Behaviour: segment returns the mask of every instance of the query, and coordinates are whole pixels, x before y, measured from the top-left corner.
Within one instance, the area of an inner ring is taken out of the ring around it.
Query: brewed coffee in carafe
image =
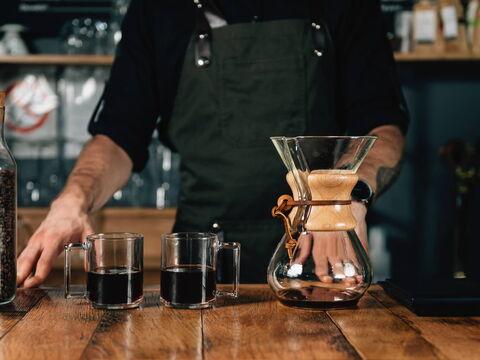
[[[287,169],[286,179],[293,194],[279,196],[276,206],[272,210],[272,215],[281,219],[285,229],[285,234],[278,245],[268,267],[268,282],[279,301],[289,306],[315,308],[339,308],[355,305],[371,283],[372,275],[371,267],[365,248],[355,230],[357,221],[352,211],[351,192],[358,180],[356,172],[376,139],[370,136],[358,137],[326,137],[307,136],[303,137],[272,137],[274,145]]]

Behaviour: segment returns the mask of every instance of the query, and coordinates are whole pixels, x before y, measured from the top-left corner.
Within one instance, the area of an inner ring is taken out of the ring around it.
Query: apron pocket
[[[238,59],[227,59],[222,63],[221,79],[220,105],[222,134],[232,147],[237,148],[266,147],[271,145],[269,137],[274,136],[286,136],[303,135],[306,127],[307,116],[306,103],[306,90],[305,67],[303,54],[286,58],[251,61],[242,61]]]

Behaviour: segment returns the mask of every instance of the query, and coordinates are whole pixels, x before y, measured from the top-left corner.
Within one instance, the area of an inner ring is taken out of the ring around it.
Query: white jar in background
[[[21,25],[17,24],[6,24],[1,27],[0,30],[6,33],[1,41],[6,54],[13,55],[25,55],[29,54],[28,48],[22,39],[20,34],[27,29]]]

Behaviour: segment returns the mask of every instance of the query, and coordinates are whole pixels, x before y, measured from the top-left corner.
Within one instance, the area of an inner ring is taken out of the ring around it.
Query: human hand
[[[345,232],[314,232],[300,235],[298,242],[298,246],[292,264],[301,264],[302,266],[312,257],[315,274],[321,282],[330,283],[336,281],[340,281],[350,286],[363,282],[363,276],[360,274],[358,260],[353,248],[351,240],[343,236],[347,236]],[[359,202],[354,201],[351,206],[353,214],[356,220],[356,226],[355,231],[361,243],[366,251],[368,251],[367,234],[367,228],[365,218],[367,211],[366,206]]]
[[[81,242],[88,235],[94,233],[87,214],[83,212],[70,201],[58,199],[53,203],[47,216],[33,235],[29,240],[27,245],[18,258],[17,263],[17,285],[29,288],[38,286],[44,282],[50,271],[56,258],[63,250],[66,244],[74,242]]]

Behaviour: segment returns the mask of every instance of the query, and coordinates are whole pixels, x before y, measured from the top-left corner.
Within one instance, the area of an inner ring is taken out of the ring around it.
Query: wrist
[[[53,200],[50,206],[52,210],[67,211],[71,213],[81,213],[88,214],[90,207],[87,200],[85,195],[80,191],[76,191],[73,189],[65,189]]]
[[[365,213],[367,212],[368,208],[368,207],[365,203],[360,201],[352,200],[352,202],[351,206],[355,209],[361,209],[365,211]]]

